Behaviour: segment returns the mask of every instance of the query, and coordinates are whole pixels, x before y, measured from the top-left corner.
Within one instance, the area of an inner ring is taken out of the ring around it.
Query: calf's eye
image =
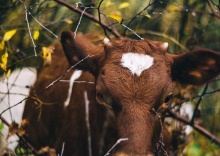
[[[165,97],[164,103],[168,103],[172,98],[173,96],[171,92],[166,98]]]

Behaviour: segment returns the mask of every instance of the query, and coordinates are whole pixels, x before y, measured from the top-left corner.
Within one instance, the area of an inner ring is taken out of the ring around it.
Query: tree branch
[[[102,3],[104,0],[101,0],[98,6],[98,13],[99,23],[102,23],[101,14],[100,8]],[[102,24],[101,26],[103,29],[106,36],[106,37],[110,38],[109,37],[106,31],[105,26],[104,28]]]
[[[129,27],[135,19],[139,16],[146,10],[151,6],[155,4],[156,2],[157,4],[157,0],[155,0],[155,1],[151,3],[151,0],[149,3],[146,7],[134,16],[133,16],[127,25],[127,27]],[[125,37],[127,29],[125,29],[123,34]]]
[[[21,142],[22,141],[29,149],[30,147],[30,149],[33,153],[33,154],[37,155],[38,153],[36,149],[22,136],[21,136],[16,133],[16,134],[19,138]],[[1,119],[3,123],[9,127],[10,125],[0,114],[0,121]]]
[[[202,94],[199,99],[194,110],[194,111],[191,121],[192,126],[194,124],[194,120],[198,109],[201,102],[203,98],[203,97],[205,94],[208,88],[208,83],[207,83],[202,93]]]
[[[60,4],[79,14],[81,15],[82,14],[87,18],[94,22],[99,24],[104,28],[115,36],[115,37],[120,38],[121,36],[117,31],[112,29],[111,27],[110,29],[108,25],[104,23],[99,21],[100,20],[96,18],[92,15],[86,12],[83,12],[81,9],[77,8],[76,8],[72,5],[64,1],[60,0],[53,0],[56,2],[59,4]]]
[[[207,2],[211,11],[212,11],[213,15],[214,15],[218,18],[220,18],[220,13],[218,11],[217,13],[213,5],[213,3],[209,0],[207,0]]]
[[[202,135],[209,139],[210,139],[210,141],[218,145],[219,147],[220,145],[220,139],[218,138],[214,135],[208,131],[206,129],[195,123],[193,124],[187,119],[181,116],[180,116],[172,111],[170,109],[168,112],[171,117],[185,124],[190,125],[193,129],[197,131]]]

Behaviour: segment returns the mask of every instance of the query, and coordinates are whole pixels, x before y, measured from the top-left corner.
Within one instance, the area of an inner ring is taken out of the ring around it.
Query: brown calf
[[[72,95],[68,106],[64,108],[64,103],[68,86],[64,86],[57,84],[50,88],[46,94],[42,94],[40,98],[47,102],[54,102],[53,109],[49,110],[51,106],[44,106],[38,122],[36,118],[37,115],[30,117],[30,110],[36,112],[38,111],[28,108],[33,106],[33,102],[27,102],[26,109],[23,116],[30,120],[30,125],[34,126],[36,132],[32,132],[33,127],[28,126],[27,133],[40,134],[36,131],[41,131],[41,134],[35,138],[31,135],[30,141],[37,144],[38,148],[48,145],[57,149],[58,153],[61,153],[61,148],[65,142],[64,155],[88,155],[88,136],[85,119],[84,103],[85,103],[84,92],[87,92],[90,103],[90,117],[92,148],[93,155],[102,155],[102,151],[106,151],[116,140],[121,138],[127,140],[120,143],[111,154],[116,155],[134,155],[136,156],[153,155],[160,137],[164,115],[164,109],[168,106],[162,103],[166,103],[173,88],[173,81],[177,81],[184,84],[189,84],[200,85],[216,77],[220,72],[220,54],[207,49],[202,49],[177,56],[167,54],[168,43],[155,42],[148,40],[135,40],[126,38],[122,38],[114,41],[104,40],[105,46],[96,46],[82,36],[76,36],[70,31],[62,32],[61,42],[69,62],[72,66],[84,58],[84,60],[75,67],[78,69],[91,72],[83,72],[77,81],[94,81],[96,85],[86,84],[74,84],[72,90]],[[50,67],[44,68],[40,71],[35,87],[45,88],[47,83],[52,81],[58,73],[66,69],[67,63],[61,55],[59,57],[61,63],[57,61]],[[103,105],[112,109],[115,115],[116,122],[105,122],[109,116],[107,111],[100,106]],[[45,78],[45,74],[52,74],[51,80]],[[71,76],[66,75],[66,80]],[[62,51],[58,49],[56,52]]]

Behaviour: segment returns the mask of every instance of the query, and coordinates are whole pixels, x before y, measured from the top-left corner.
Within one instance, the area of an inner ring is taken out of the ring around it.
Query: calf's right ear
[[[208,82],[220,74],[220,53],[215,52],[208,49],[200,49],[194,51],[177,56],[172,55],[168,56],[172,59],[173,64],[172,65],[172,77],[174,81],[179,81],[179,82],[184,84],[201,85],[207,82]]]
[[[63,31],[61,37],[61,41],[64,51],[69,62],[72,66],[76,65],[76,68],[83,70],[87,70],[94,74],[98,71],[97,70],[100,61],[103,56],[104,51],[102,47],[97,46],[92,43],[82,35],[75,34],[71,31]]]

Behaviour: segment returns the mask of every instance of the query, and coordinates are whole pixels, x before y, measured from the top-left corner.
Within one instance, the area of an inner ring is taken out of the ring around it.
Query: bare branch
[[[55,84],[59,82],[60,82],[61,79],[74,68],[80,63],[84,61],[86,59],[90,57],[94,57],[89,55],[87,56],[86,57],[82,59],[74,65],[69,68],[66,72],[57,79],[52,82],[46,87],[40,91],[35,94],[39,94],[46,90]]]
[[[104,28],[115,36],[115,37],[119,38],[122,36],[115,30],[114,30],[111,28],[106,24],[102,22],[101,22],[96,18],[92,15],[86,12],[83,12],[81,9],[77,8],[70,4],[64,1],[60,0],[53,0],[56,2],[64,6],[77,13],[81,15],[83,13],[84,16],[94,22],[99,24]]]
[[[16,134],[23,143],[29,148],[30,148],[30,149],[33,153],[33,154],[37,155],[38,152],[37,151],[24,137],[19,135],[16,133]],[[0,115],[0,121],[1,119],[3,123],[9,127],[10,124]]]
[[[73,81],[73,83],[82,83],[95,84],[95,82],[85,81]],[[68,83],[72,81],[70,80],[60,80],[60,82],[67,82]],[[1,92],[0,91],[0,93],[1,93]]]
[[[47,28],[39,21],[30,13],[31,17],[43,28],[49,32],[55,37],[58,38],[58,36],[52,32],[52,31]]]
[[[220,92],[220,88],[215,90],[214,90],[207,92],[206,92],[202,95],[198,95],[191,98],[185,99],[177,103],[172,107],[169,109],[172,109],[177,106],[179,106],[186,102],[191,101],[197,98],[204,98],[205,95],[209,95],[215,93]]]
[[[85,7],[81,14],[80,18],[77,25],[75,30],[74,33],[74,39],[75,39],[79,25],[80,25],[82,18],[87,8],[88,10],[88,7],[87,7]]]
[[[99,22],[102,23],[101,18],[101,13],[100,9],[101,5],[104,0],[101,0],[98,6],[98,14]],[[105,36],[109,38],[109,37],[106,31],[105,26],[104,28],[102,24],[101,27],[103,28],[105,35]]]
[[[218,18],[220,18],[220,12],[218,11],[217,13],[217,11],[213,5],[213,2],[211,0],[207,0],[207,2],[209,6],[210,9],[214,15]],[[219,10],[219,5],[218,8]]]
[[[28,16],[30,13],[27,8],[25,4],[22,0],[19,0],[20,4],[21,2],[25,10],[25,14],[26,20],[27,25],[30,38],[34,47],[35,56],[37,56],[36,47],[34,40],[32,36],[29,23]]]
[[[104,156],[106,156],[110,155],[110,153],[116,146],[122,142],[130,140],[127,138],[120,138],[122,139],[118,139],[117,141],[111,148]]]
[[[127,26],[128,28],[134,20],[138,17],[151,6],[155,4],[155,3],[159,1],[156,0],[155,1],[151,3],[151,0],[149,3],[145,8],[138,13],[133,17],[131,19]],[[127,29],[125,29],[123,35],[125,36]]]
[[[191,124],[194,124],[194,121],[197,111],[202,100],[204,95],[205,95],[206,91],[208,88],[208,83],[207,83],[202,93],[202,94],[199,99],[194,110],[194,112],[191,120]]]
[[[171,117],[179,121],[191,126],[193,129],[197,131],[202,135],[209,139],[210,139],[210,141],[220,146],[220,139],[218,138],[214,135],[208,131],[206,129],[195,123],[193,124],[187,119],[183,117],[178,115],[172,111],[169,110],[168,112]]]

